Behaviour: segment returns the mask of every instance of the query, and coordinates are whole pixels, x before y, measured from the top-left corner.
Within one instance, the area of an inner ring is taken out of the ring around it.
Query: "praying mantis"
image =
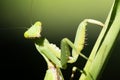
[[[105,25],[101,22],[93,19],[86,19],[82,21],[79,25],[77,30],[75,39],[74,43],[72,42],[67,38],[63,38],[61,41],[61,44],[59,49],[55,44],[49,42],[46,38],[42,37],[42,35],[40,34],[42,30],[42,23],[38,21],[33,25],[24,33],[24,37],[28,39],[33,39],[35,43],[35,45],[39,53],[43,56],[47,63],[48,67],[48,69],[45,76],[44,80],[64,80],[64,79],[60,70],[61,69],[66,69],[67,65],[67,63],[73,63],[77,61],[79,55],[85,59],[87,60],[88,58],[83,54],[81,52],[84,47],[85,41],[86,29],[87,23],[90,23],[95,24],[100,26],[104,26]],[[72,53],[70,53],[70,46],[72,49]]]

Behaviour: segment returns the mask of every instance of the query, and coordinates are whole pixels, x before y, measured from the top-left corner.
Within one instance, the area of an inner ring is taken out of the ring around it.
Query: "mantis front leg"
[[[75,39],[74,44],[69,40],[66,38],[61,41],[61,62],[62,66],[64,66],[68,63],[66,62],[70,63],[74,63],[77,59],[79,55],[86,59],[88,58],[81,53],[81,52],[84,47],[85,41],[86,29],[87,23],[91,23],[96,24],[102,26],[104,26],[104,24],[99,21],[98,21],[91,19],[84,19],[86,20],[82,21],[78,27]],[[72,49],[72,56],[70,56],[70,54],[69,45]]]
[[[77,58],[75,57],[70,56],[70,53],[69,46],[74,50],[75,50],[76,53],[80,54],[83,58],[87,59],[87,57],[82,54],[78,51],[76,47],[69,39],[65,38],[61,41],[61,62],[62,68],[66,68],[67,66],[66,65],[68,61],[72,59],[73,60],[75,61],[73,61],[74,63]]]

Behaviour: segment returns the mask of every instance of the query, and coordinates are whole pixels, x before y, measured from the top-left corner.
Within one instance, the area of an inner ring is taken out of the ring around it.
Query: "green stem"
[[[107,29],[106,31],[105,29],[104,35],[103,33],[101,38],[101,35],[98,39],[100,39],[100,41],[98,40],[96,41],[99,42],[95,44],[97,44],[97,50],[94,46],[92,53],[90,55],[89,59],[90,59],[94,60],[91,62],[88,60],[84,68],[84,72],[85,71],[87,75],[86,75],[83,73],[80,78],[80,80],[94,80],[98,79],[99,76],[102,71],[103,67],[107,61],[109,57],[110,53],[111,50],[114,45],[116,39],[120,31],[120,0],[115,0],[115,3],[112,11],[112,15],[110,15],[109,15],[105,25],[105,27],[108,26]],[[101,45],[100,45],[101,40],[102,41]],[[100,47],[98,50],[99,45]],[[102,32],[104,30],[103,28]],[[111,14],[111,12],[109,13]],[[108,23],[109,21],[109,25]]]

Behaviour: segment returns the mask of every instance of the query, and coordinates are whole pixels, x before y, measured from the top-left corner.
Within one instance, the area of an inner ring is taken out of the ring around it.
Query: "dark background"
[[[45,72],[46,68],[46,64],[44,60],[40,54],[39,54],[35,48],[34,43],[30,40],[24,39],[23,34],[26,30],[26,28],[29,28],[35,21],[40,20],[43,24],[43,30],[42,34],[48,38],[50,42],[56,43],[58,47],[62,38],[67,37],[72,41],[74,41],[75,33],[77,29],[78,24],[83,20],[87,18],[92,18],[104,22],[110,9],[113,0],[83,0],[59,0],[61,1],[55,0],[0,0],[0,52],[0,80],[12,79],[19,80],[17,79],[25,80],[23,79],[30,80],[42,80],[44,77]],[[120,69],[119,70],[120,64],[120,35],[117,40],[117,43],[113,50],[112,54],[104,71],[102,75],[100,80],[117,79],[119,79],[120,73],[119,75]],[[89,24],[87,30],[87,36],[86,44],[87,44],[82,52],[83,53],[88,56],[94,44],[101,29],[100,27],[97,27],[93,25]],[[81,59],[74,64],[77,66],[81,69],[84,67],[85,61],[84,59],[80,58]],[[70,73],[72,65],[67,70],[63,70],[63,72],[66,76],[70,76],[71,72]],[[81,75],[78,72],[77,75]],[[66,80],[69,78],[65,77]],[[79,76],[75,77],[78,78]]]

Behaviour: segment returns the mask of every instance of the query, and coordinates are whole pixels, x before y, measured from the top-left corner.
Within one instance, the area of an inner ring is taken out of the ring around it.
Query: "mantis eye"
[[[24,37],[29,39],[30,38],[37,38],[41,37],[40,33],[42,30],[42,26],[41,28],[42,23],[38,21],[36,22],[35,23],[35,24],[30,27],[24,34]]]

